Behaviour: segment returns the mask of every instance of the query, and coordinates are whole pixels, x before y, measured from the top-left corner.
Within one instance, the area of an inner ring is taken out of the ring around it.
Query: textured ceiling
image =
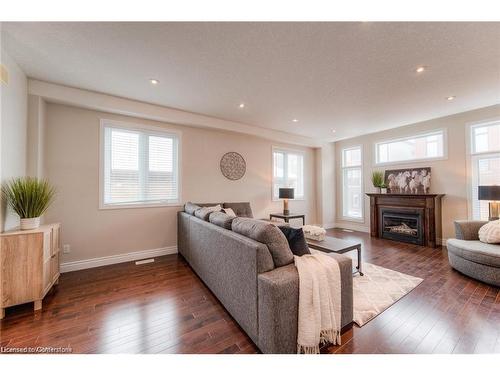
[[[3,23],[3,40],[7,49],[30,77],[162,105],[239,122],[327,140],[344,138],[500,103],[500,23],[359,23]],[[429,67],[423,74],[416,74],[415,69],[419,64]],[[152,87],[148,78],[160,79],[160,84]],[[450,95],[456,95],[454,102],[445,100]],[[244,110],[238,107],[241,101],[245,103]]]

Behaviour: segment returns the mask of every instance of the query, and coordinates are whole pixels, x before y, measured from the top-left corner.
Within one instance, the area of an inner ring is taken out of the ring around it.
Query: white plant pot
[[[387,188],[381,188],[381,193],[383,194],[387,194]]]
[[[20,220],[20,229],[23,230],[29,230],[38,228],[40,225],[40,217],[35,217],[37,218],[24,218]]]

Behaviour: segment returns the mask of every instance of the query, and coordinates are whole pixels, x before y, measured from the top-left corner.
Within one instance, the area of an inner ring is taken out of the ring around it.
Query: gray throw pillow
[[[196,210],[194,214],[197,217],[205,221],[209,221],[209,217],[212,212],[216,212],[221,211],[222,207],[219,205],[211,207],[202,207]]]
[[[241,234],[264,244],[268,247],[276,267],[284,266],[290,264],[294,261],[294,257],[287,240],[285,236],[278,227],[270,223],[265,222],[248,218],[244,218],[236,217],[232,222],[232,230],[237,233]]]
[[[194,203],[197,205],[201,207],[211,207],[219,205],[222,207],[223,205],[223,203]]]
[[[235,212],[230,208],[225,208],[221,211],[223,212],[227,214],[227,215],[231,217],[235,217],[237,216]]]
[[[232,217],[223,212],[212,212],[209,216],[209,221],[213,224],[226,229],[231,230],[232,221],[236,218]]]
[[[191,202],[187,202],[184,207],[184,211],[189,214],[192,215],[194,215],[194,213],[197,209],[201,208],[200,206],[195,204]]]
[[[225,202],[223,205],[223,208],[231,208],[238,217],[254,218],[253,217],[253,213],[249,202],[239,202],[229,203]]]

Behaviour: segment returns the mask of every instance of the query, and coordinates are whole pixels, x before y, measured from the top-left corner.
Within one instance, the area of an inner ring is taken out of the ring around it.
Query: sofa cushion
[[[297,256],[301,256],[307,254],[311,254],[308,247],[302,228],[295,228],[288,226],[281,226],[277,226],[282,232],[285,236],[288,242],[290,248],[293,254]]]
[[[222,212],[223,212],[232,217],[236,217],[237,216],[235,212],[234,213],[233,209],[229,208],[223,208]]]
[[[194,203],[197,205],[201,207],[211,207],[219,205],[222,207],[223,203],[218,203],[218,202],[216,203]]]
[[[284,221],[273,220],[263,219],[259,219],[268,222],[269,222],[274,225],[278,227],[290,227],[290,224]]]
[[[220,211],[221,212],[214,212],[210,213],[209,217],[209,221],[213,224],[226,229],[231,230],[231,224],[235,217],[230,216],[224,212]]]
[[[450,253],[467,260],[477,263],[496,267],[500,267],[500,245],[483,243],[477,240],[475,241],[470,241],[455,239],[447,239],[447,248]]]
[[[276,267],[280,267],[292,263],[294,259],[286,238],[279,228],[272,224],[261,221],[248,218],[243,218],[237,217],[232,222],[232,230],[237,233],[241,234],[264,244],[268,247]]]
[[[207,207],[202,207],[196,210],[194,214],[195,214],[195,216],[203,220],[208,221],[209,219],[209,217],[212,212],[217,212],[222,210],[220,209],[222,209],[220,205],[215,205],[217,206]]]
[[[478,233],[479,239],[482,242],[492,244],[500,244],[500,220],[496,220],[487,223],[480,228]]]
[[[466,240],[479,240],[478,233],[479,229],[485,224],[487,223],[487,221],[467,220],[456,220],[454,223],[455,227],[456,237],[457,239]]]
[[[191,202],[187,202],[184,206],[184,211],[189,214],[192,215],[194,215],[194,213],[197,209],[201,208],[200,206]]]
[[[238,217],[254,218],[253,217],[253,215],[251,207],[249,202],[241,202],[229,203],[225,202],[223,205],[223,208],[231,208]]]

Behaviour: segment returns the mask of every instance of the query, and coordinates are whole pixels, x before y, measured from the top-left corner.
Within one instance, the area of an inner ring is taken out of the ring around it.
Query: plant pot
[[[23,230],[29,230],[38,228],[40,225],[40,217],[35,217],[37,218],[22,218],[20,221],[20,229]]]
[[[383,194],[387,194],[387,188],[381,188],[381,193]]]

